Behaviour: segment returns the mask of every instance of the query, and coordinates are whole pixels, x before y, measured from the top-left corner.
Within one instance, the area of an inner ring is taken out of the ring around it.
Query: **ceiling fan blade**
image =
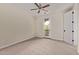
[[[41,8],[44,8],[50,6],[49,4],[46,5]]]
[[[40,10],[38,10],[38,15],[40,12]]]
[[[47,12],[49,11],[47,10],[46,10],[43,8],[41,9]]]
[[[38,10],[36,9],[30,9],[33,10]]]
[[[40,10],[40,7],[37,3],[33,3],[39,8]]]
[[[39,2],[39,6],[41,7],[42,6]]]

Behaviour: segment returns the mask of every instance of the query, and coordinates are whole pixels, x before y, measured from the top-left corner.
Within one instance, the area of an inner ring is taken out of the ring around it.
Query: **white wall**
[[[36,17],[36,36],[39,37],[43,37],[43,20],[44,20],[43,16],[39,16],[41,15],[37,16]]]
[[[55,12],[53,15],[53,12],[50,20],[52,21],[50,21],[51,33],[51,37],[52,39],[63,40],[63,16],[62,12]]]
[[[18,7],[17,7],[9,5],[0,5],[0,48],[2,48],[6,46],[8,46],[15,43],[25,40],[26,40],[33,37],[34,35],[34,22],[33,24],[34,20],[33,17],[26,11],[18,9],[20,8]]]

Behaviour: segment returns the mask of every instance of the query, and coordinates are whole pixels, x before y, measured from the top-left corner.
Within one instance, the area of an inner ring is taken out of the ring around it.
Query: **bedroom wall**
[[[1,5],[0,6],[0,48],[1,48],[14,44],[18,42],[20,42],[24,40],[30,39],[30,38],[34,37],[34,22],[33,24],[34,20],[33,17],[26,11],[19,9],[19,7],[17,7],[9,5],[3,5],[5,4]]]
[[[51,32],[50,31],[51,35],[50,33],[52,39],[61,40],[63,40],[63,13],[61,12],[57,12],[50,14],[52,15],[50,20],[50,24]]]
[[[39,15],[40,16],[36,16],[36,30],[35,33],[36,31],[36,36],[39,37],[43,37],[43,16]]]

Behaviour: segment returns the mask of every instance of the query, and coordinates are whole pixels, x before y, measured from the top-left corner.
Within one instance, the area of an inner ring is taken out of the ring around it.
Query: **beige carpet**
[[[52,39],[42,39],[36,38],[34,39],[33,39],[20,43],[9,47],[4,49],[0,50],[0,54],[3,55],[63,55],[61,54],[72,55],[70,54],[74,55],[77,54],[76,51],[76,49],[72,46],[63,42],[51,40]]]

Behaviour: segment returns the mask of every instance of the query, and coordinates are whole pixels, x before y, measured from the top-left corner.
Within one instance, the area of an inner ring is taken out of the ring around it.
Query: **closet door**
[[[73,44],[73,31],[74,33],[73,28],[73,23],[72,19],[73,21],[72,16],[73,18],[72,14],[73,16],[73,11],[70,11],[64,14],[64,41],[70,44]]]

